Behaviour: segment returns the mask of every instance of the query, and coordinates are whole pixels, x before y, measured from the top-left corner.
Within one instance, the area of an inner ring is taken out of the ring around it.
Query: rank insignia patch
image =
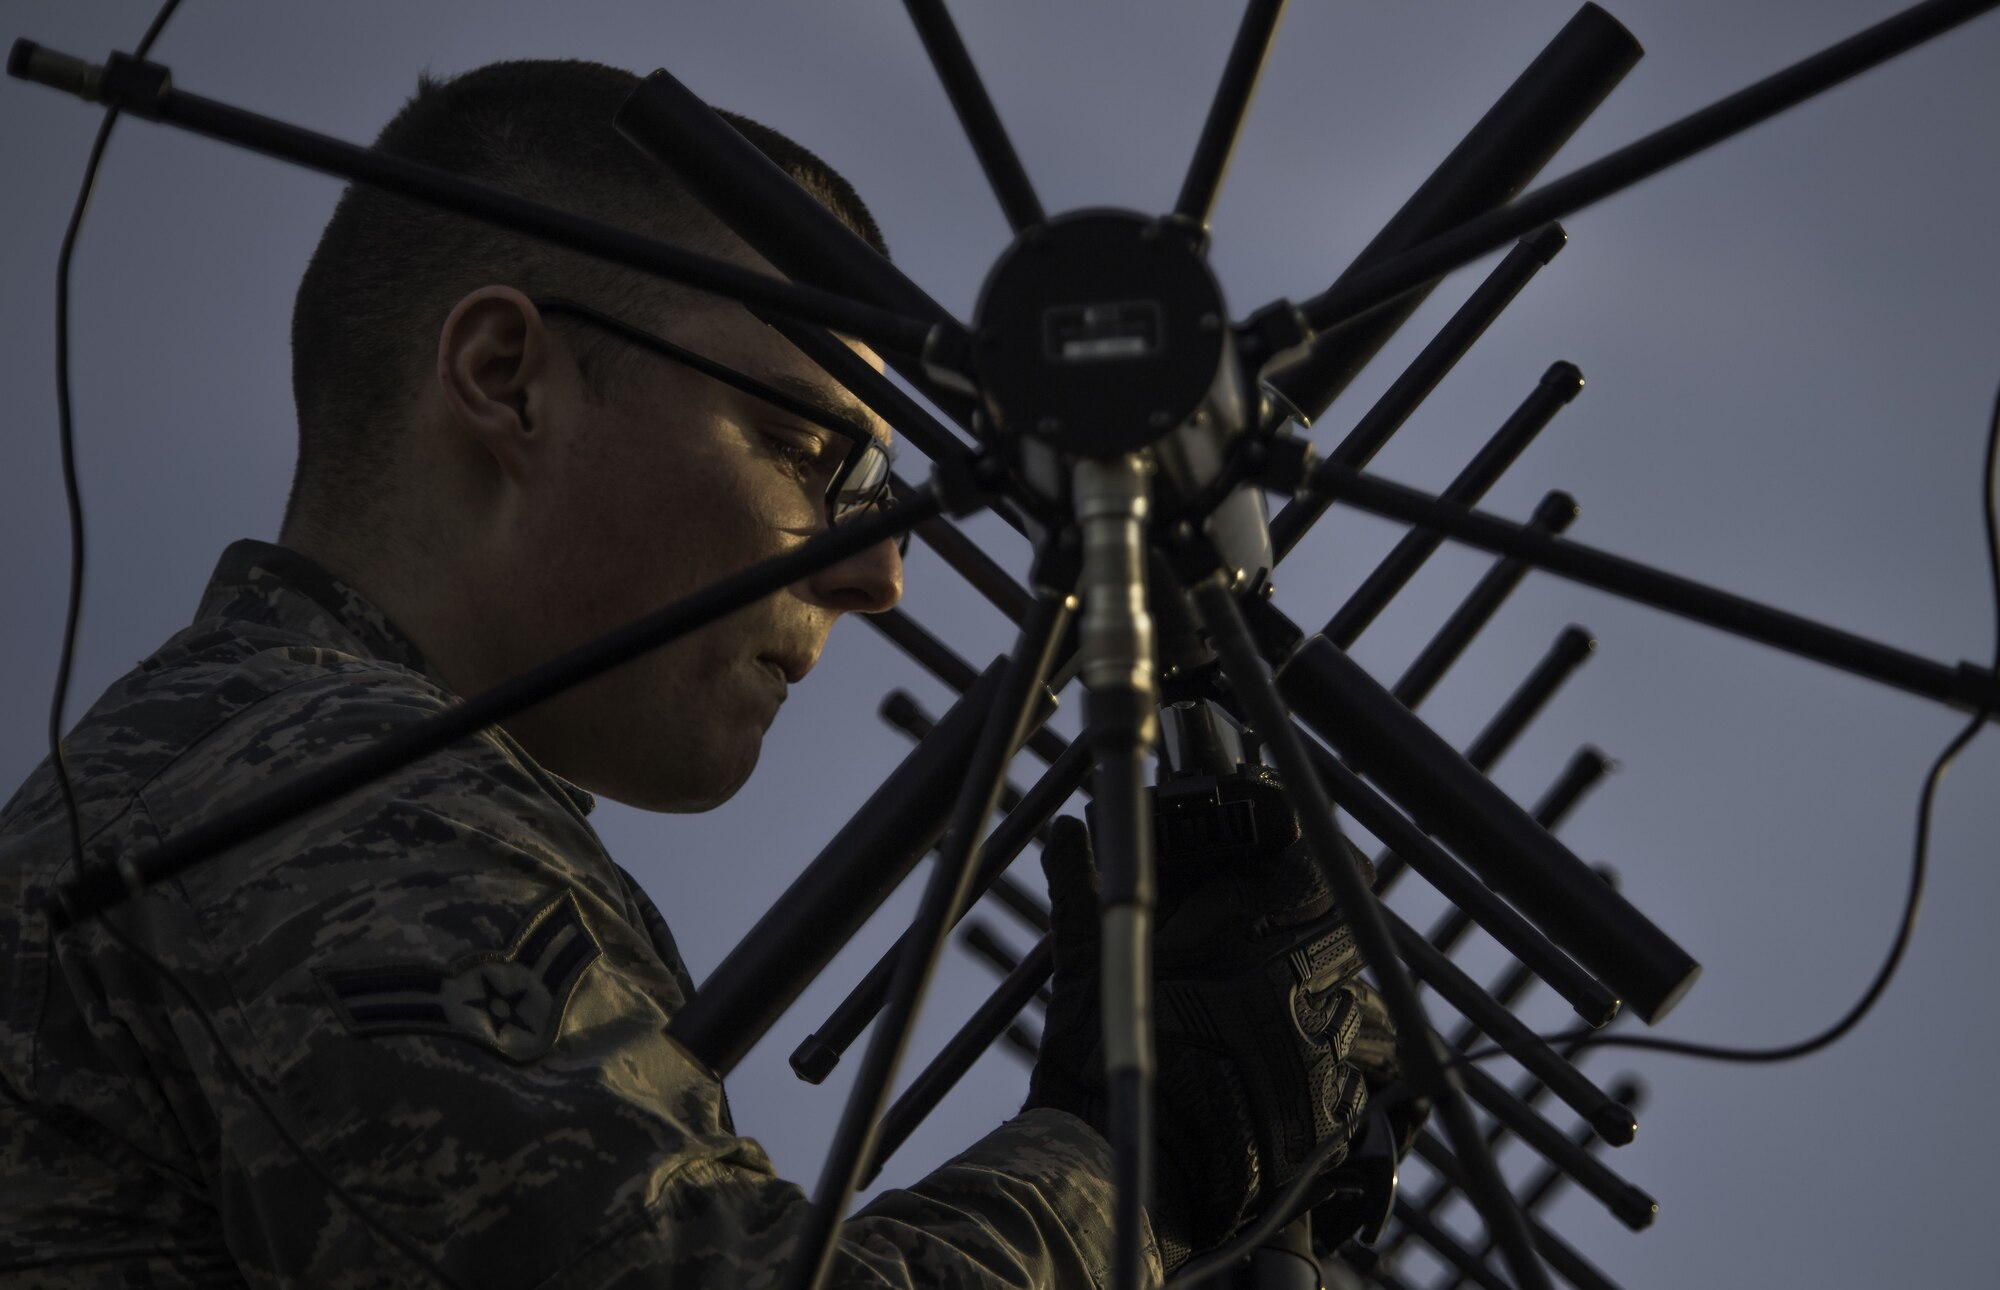
[[[585,970],[602,952],[583,920],[573,893],[566,892],[528,916],[505,949],[468,955],[447,966],[410,964],[316,971],[316,975],[347,1028],[360,1035],[424,1032],[448,1035],[477,1042],[518,1063],[533,1060],[547,1052],[559,1035],[567,1006]]]

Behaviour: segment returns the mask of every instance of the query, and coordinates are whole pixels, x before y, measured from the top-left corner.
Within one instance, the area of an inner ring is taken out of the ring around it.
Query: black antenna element
[[[1596,4],[1584,5],[1335,282],[1335,291],[1370,269],[1513,199],[1539,172],[1639,61],[1644,51],[1630,32]],[[1320,416],[1428,294],[1428,289],[1409,292],[1358,317],[1314,323],[1320,332],[1308,357],[1269,376],[1271,385],[1310,422]],[[1519,227],[1516,237],[1557,216],[1549,215]]]
[[[942,0],[905,0],[905,7],[1013,231],[1017,232],[1044,221],[1044,214],[1039,201]]]
[[[1211,105],[1173,212],[1177,216],[1205,230],[1227,166],[1285,6],[1285,0],[1249,0],[1226,62],[1220,84]]]
[[[1558,362],[1548,369],[1530,394],[1440,495],[1445,500],[1467,505],[1477,501],[1583,387],[1582,373],[1569,362]],[[1321,629],[1323,635],[1345,651],[1443,542],[1439,536],[1419,530],[1408,533]]]
[[[117,53],[103,68],[18,40],[10,56],[9,73],[116,106],[136,116],[173,125],[313,169],[389,191],[673,281],[846,332],[899,355],[921,356],[938,348],[938,319],[907,316],[819,289],[787,283],[752,270],[534,202],[454,174],[295,127],[175,89],[164,67]]]
[[[1298,307],[1310,325],[1321,333],[1489,252],[1544,222],[1561,218],[1671,166],[1995,7],[2000,0],[1926,0],[1562,178],[1371,267],[1360,269]]]
[[[1000,674],[988,721],[981,729],[954,802],[945,842],[891,983],[886,1015],[873,1035],[851,1096],[840,1120],[799,1240],[800,1255],[787,1268],[786,1285],[793,1290],[821,1284],[831,1263],[835,1232],[863,1170],[874,1157],[878,1123],[917,1008],[951,927],[967,904],[985,823],[997,803],[1007,764],[1039,717],[1043,684],[1070,617],[1067,588],[1059,588],[1038,600],[1016,648]]]
[[[1415,711],[1442,677],[1526,575],[1530,566],[1518,559],[1501,559],[1488,571],[1391,689],[1396,700]],[[1558,490],[1546,495],[1529,522],[1529,527],[1552,533],[1564,532],[1578,514],[1578,504],[1569,494]]]
[[[1478,770],[1491,770],[1506,750],[1564,684],[1599,646],[1589,633],[1572,622],[1556,636],[1556,640],[1486,726],[1466,748],[1466,765]],[[1390,842],[1390,848],[1376,859],[1376,896],[1386,896],[1414,852]],[[1553,828],[1537,808],[1533,820],[1543,828]],[[1457,905],[1470,915],[1479,911],[1460,899]],[[1530,962],[1525,955],[1507,946],[1523,962]],[[1611,1019],[1607,1014],[1591,1024],[1603,1024]]]
[[[1327,457],[1357,469],[1364,467],[1535,274],[1562,250],[1568,238],[1560,226],[1552,223],[1521,239]],[[1293,496],[1271,522],[1272,541],[1281,560],[1332,502],[1306,488]]]
[[[795,282],[812,285],[926,324],[957,340],[959,329],[941,305],[875,251],[864,240],[669,73],[660,69],[647,78],[620,109],[615,125],[636,146],[676,174],[699,199],[752,248]],[[934,355],[902,345],[883,354],[890,364],[961,421],[969,411],[965,380],[932,365]],[[807,317],[868,341],[867,332]]]
[[[1324,637],[1316,637],[1289,659],[1279,673],[1279,685],[1304,722],[1377,782],[1424,827],[1442,838],[1478,873],[1615,990],[1650,1023],[1662,1018],[1692,985],[1700,969],[1691,956],[1635,908],[1594,878],[1588,867]]]
[[[1037,830],[1071,797],[1090,768],[1091,750],[1087,742],[1072,743],[991,834],[982,849],[980,863],[970,885],[974,895],[981,894],[1001,878],[1006,867],[1016,859]],[[904,938],[898,938],[819,1028],[794,1051],[790,1062],[800,1077],[816,1083],[822,1081],[884,1004],[895,965],[904,950]],[[948,762],[947,766],[963,765],[961,759]]]
[[[707,984],[671,1019],[668,1032],[719,1074],[726,1076],[944,834],[952,792],[989,716],[1005,657],[990,665],[922,744],[912,751],[709,976]],[[756,1008],[729,1005],[746,997],[765,1001]],[[784,957],[767,953],[771,944],[787,946]]]
[[[1466,764],[1482,772],[1489,771],[1512,743],[1572,675],[1595,651],[1596,643],[1587,630],[1572,624],[1561,632],[1540,661],[1463,753]],[[1403,871],[1409,852],[1395,851],[1378,858],[1377,895],[1386,894]],[[1551,828],[1538,809],[1533,818],[1544,828]]]
[[[1382,478],[1328,463],[1313,477],[1312,488],[1356,508],[1418,526],[1483,549],[1525,561],[1534,567],[1970,712],[1983,707],[2000,714],[2000,678],[1979,665],[1964,661],[1953,668],[1636,562],[1444,500]]]

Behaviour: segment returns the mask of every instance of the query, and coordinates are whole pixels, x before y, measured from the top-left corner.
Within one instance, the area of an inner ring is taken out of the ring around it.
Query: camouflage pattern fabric
[[[96,921],[53,937],[40,902],[73,868],[59,790],[44,764],[0,814],[0,1276],[6,1286],[431,1285],[435,1277],[364,1222],[320,1181],[323,1170],[459,1286],[764,1286],[778,1281],[807,1201],[731,1123],[719,1080],[663,1033],[692,988],[659,911],[609,857],[587,821],[590,797],[539,768],[505,733],[492,730],[186,872],[110,915],[123,937],[173,970],[212,1019],[222,1050],[185,1001]],[[227,550],[192,625],[110,688],[67,740],[90,865],[149,849],[206,815],[455,702],[409,641],[358,595],[294,551],[246,541]],[[882,1194],[843,1227],[832,1282],[842,1286],[1096,1286],[1106,1282],[1111,1210],[1108,1148],[1081,1120],[1044,1109],[1006,1123],[911,1189]],[[301,1160],[228,1070],[233,1062],[312,1161]]]

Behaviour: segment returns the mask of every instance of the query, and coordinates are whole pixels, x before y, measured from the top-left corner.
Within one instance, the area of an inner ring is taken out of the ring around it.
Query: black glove
[[[1168,1266],[1225,1239],[1287,1185],[1322,1142],[1340,1142],[1317,1175],[1327,1179],[1360,1123],[1368,1094],[1363,1074],[1346,1060],[1364,1019],[1352,982],[1362,963],[1341,917],[1323,873],[1299,843],[1277,854],[1193,873],[1162,864],[1154,952],[1156,1046],[1154,1228]],[[1027,1106],[1068,1110],[1104,1131],[1106,1115],[1099,981],[1097,883],[1088,834],[1079,820],[1057,819],[1042,858],[1051,893],[1055,965],[1053,990]]]
[[[1356,979],[1346,987],[1355,993],[1360,1006],[1361,1023],[1347,1060],[1364,1074],[1375,1107],[1387,1113],[1398,1159],[1407,1154],[1419,1130],[1426,1124],[1431,1107],[1429,1099],[1416,1095],[1402,1080],[1401,1056],[1397,1046],[1397,1035],[1384,1000],[1369,983]]]
[[[1397,1163],[1406,1155],[1429,1114],[1430,1102],[1401,1081],[1401,1065],[1394,1028],[1380,994],[1358,977],[1345,986],[1358,1000],[1361,1023],[1346,1060],[1363,1073],[1370,1096],[1364,1124],[1347,1158],[1331,1178],[1336,1193],[1312,1210],[1311,1234],[1316,1251],[1323,1256],[1335,1253],[1352,1237],[1370,1245],[1379,1240],[1390,1217],[1396,1192]]]

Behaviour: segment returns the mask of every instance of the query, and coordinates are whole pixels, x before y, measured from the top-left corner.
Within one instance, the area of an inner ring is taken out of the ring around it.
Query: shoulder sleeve
[[[664,1033],[682,992],[635,917],[609,858],[581,816],[504,735],[486,735],[424,761],[367,790],[198,867],[130,907],[121,926],[180,973],[201,998],[216,1035],[171,995],[160,996],[169,1030],[212,1112],[213,1193],[230,1247],[246,1271],[321,1282],[331,1268],[358,1284],[425,1282],[405,1244],[459,1286],[706,1286],[766,1283],[786,1264],[808,1201],[798,1187],[777,1178],[761,1147],[729,1130],[718,1080]],[[1110,1203],[1106,1146],[1080,1120],[1035,1111],[1004,1126],[909,1190],[886,1193],[843,1227],[833,1283],[845,1286],[1096,1286],[1106,1281]],[[385,671],[280,692],[201,745],[146,790],[144,806],[162,833],[443,705]],[[216,1041],[259,1093],[253,1100],[227,1071]]]

